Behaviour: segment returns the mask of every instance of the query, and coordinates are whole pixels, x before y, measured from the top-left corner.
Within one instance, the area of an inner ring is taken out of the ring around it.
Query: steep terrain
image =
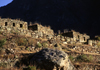
[[[6,6],[0,8],[0,15],[1,17],[5,17],[14,18],[14,19],[19,18],[25,21],[29,22],[33,22],[37,21],[41,23],[43,25],[50,25],[55,31],[59,30],[68,29],[75,29],[77,31],[83,32],[87,33],[92,36],[99,34],[100,34],[99,31],[99,26],[100,12],[99,14],[100,10],[99,9],[100,5],[99,3],[100,1],[96,1],[88,0],[89,1],[81,0],[13,0],[11,3]]]

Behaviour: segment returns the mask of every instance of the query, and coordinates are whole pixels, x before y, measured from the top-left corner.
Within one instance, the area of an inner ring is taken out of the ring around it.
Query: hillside
[[[99,10],[100,5],[100,1],[94,1],[90,0],[86,1],[82,0],[75,0],[77,1],[71,0],[13,0],[11,3],[6,6],[0,8],[0,16],[2,17],[9,18],[7,17],[14,19],[18,18],[25,21],[30,22],[35,22],[35,21],[39,22],[43,25],[50,25],[55,31],[60,30],[67,29],[65,28],[69,29],[73,29],[80,32],[89,34],[89,35],[93,36],[99,34],[100,34],[99,31],[100,27],[99,29],[100,24],[98,23],[100,23],[99,18],[100,20],[100,12],[99,14],[100,10]]]
[[[42,26],[42,25],[37,23],[28,25],[28,23],[24,21],[16,19],[2,18],[0,18],[0,70],[100,70],[100,39],[99,35],[97,38],[99,39],[95,40],[91,40],[90,37],[89,35],[83,34],[80,33],[73,30],[57,34],[55,34],[53,30],[48,26]],[[88,40],[89,38],[90,40]]]

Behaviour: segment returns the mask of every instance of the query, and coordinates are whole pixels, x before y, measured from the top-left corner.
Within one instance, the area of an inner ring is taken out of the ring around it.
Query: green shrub
[[[91,55],[90,54],[88,58],[90,63],[91,62],[93,61],[93,56]]]
[[[45,49],[46,48],[49,46],[47,42],[43,42],[42,45]]]
[[[39,41],[37,44],[38,49],[39,48],[43,47],[42,46],[42,45]]]
[[[28,47],[25,49],[29,51],[31,49]]]
[[[69,58],[72,62],[73,62],[75,58],[74,57],[70,55]]]
[[[81,55],[80,55],[76,57],[76,61],[83,62],[90,62],[89,58],[85,55],[83,54]]]
[[[31,66],[29,65],[27,69],[28,70],[36,70],[36,66]]]
[[[1,49],[6,42],[6,39],[2,39],[1,41],[0,39],[0,47]]]

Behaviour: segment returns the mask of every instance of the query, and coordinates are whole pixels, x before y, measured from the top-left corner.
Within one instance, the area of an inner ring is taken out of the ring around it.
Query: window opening
[[[5,26],[7,26],[7,22],[5,22]]]
[[[15,23],[13,23],[14,28],[15,27]]]
[[[22,26],[24,25],[20,24],[20,28],[24,27]]]

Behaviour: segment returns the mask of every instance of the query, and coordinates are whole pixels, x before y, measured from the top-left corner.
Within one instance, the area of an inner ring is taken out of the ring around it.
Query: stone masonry
[[[19,28],[26,29],[27,30],[28,29],[27,22],[21,21],[11,19],[7,19],[3,18],[5,19],[0,19],[0,27],[5,27],[13,29],[17,29],[16,30]]]
[[[31,24],[28,26],[29,30],[37,31],[36,30],[39,32],[43,32],[43,34],[50,35],[54,35],[54,34],[53,30],[49,27],[45,26],[40,25],[42,24],[34,23],[36,24]]]
[[[49,27],[45,27],[39,24],[33,24],[33,26],[32,26],[29,25],[28,27],[28,23],[23,21],[12,19],[2,18],[4,19],[0,19],[0,31],[2,31],[6,33],[12,33],[16,32],[20,35],[24,35],[30,37],[37,38],[46,36],[45,37],[47,36],[51,38],[54,34],[53,30]],[[36,28],[35,29],[35,27],[36,27]],[[30,28],[31,28],[31,29],[30,30]]]
[[[68,32],[61,34],[64,36],[66,36],[72,38],[74,42],[87,42],[87,41],[90,37],[88,35],[84,34],[80,34],[80,33],[73,30],[72,31],[68,31]]]

